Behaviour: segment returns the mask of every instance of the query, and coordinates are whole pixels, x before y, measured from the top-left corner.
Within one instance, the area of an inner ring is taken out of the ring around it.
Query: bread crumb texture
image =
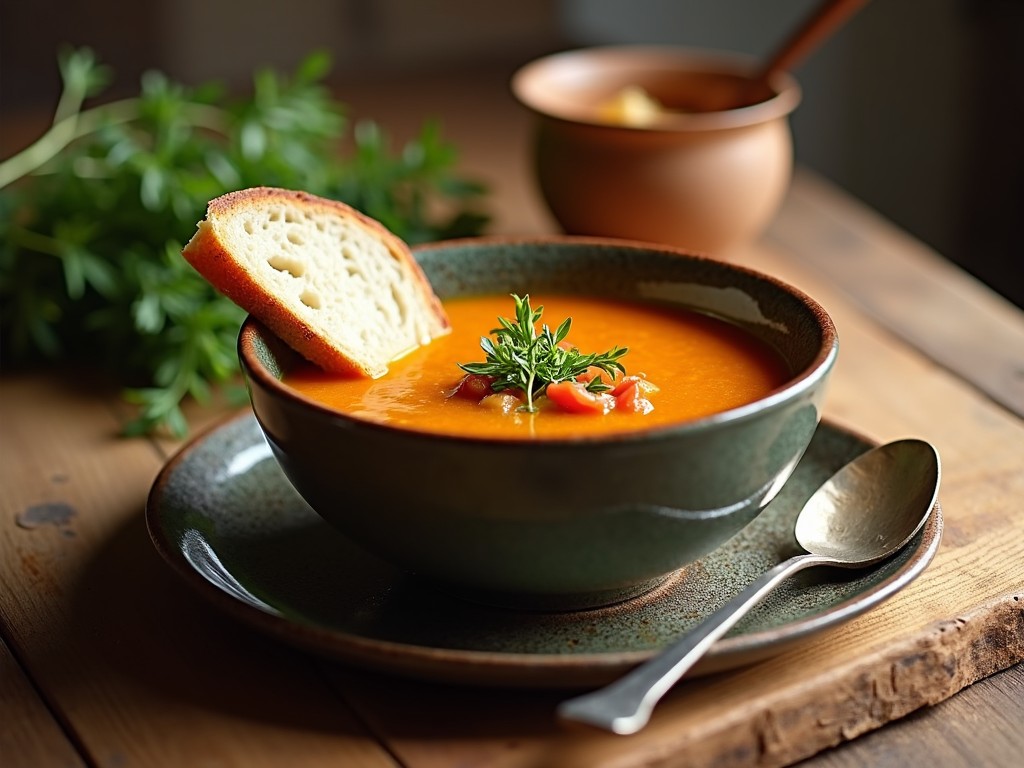
[[[287,304],[293,313],[316,332],[336,341],[347,356],[383,365],[432,339],[430,321],[418,310],[422,300],[417,297],[417,278],[377,233],[370,232],[360,221],[317,210],[301,210],[284,203],[266,203],[245,210],[227,220],[229,230],[221,234],[236,255],[244,257],[252,274],[258,275],[267,291]]]

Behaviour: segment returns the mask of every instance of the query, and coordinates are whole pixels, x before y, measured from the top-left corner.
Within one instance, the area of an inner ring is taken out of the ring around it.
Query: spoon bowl
[[[560,719],[592,725],[619,734],[634,734],[646,725],[658,701],[735,623],[784,579],[806,568],[821,565],[860,569],[886,560],[904,547],[925,524],[936,502],[941,475],[939,454],[931,444],[918,439],[906,439],[879,446],[854,459],[823,484],[802,508],[795,525],[795,538],[805,551],[771,568],[687,635],[674,642],[661,653],[603,689],[563,702],[558,709]]]
[[[865,567],[885,560],[904,547],[924,524],[935,501],[939,480],[939,457],[933,446],[921,440],[903,440],[881,446],[865,453],[839,470],[810,498],[801,511],[794,528],[796,540],[807,552],[834,560],[833,565],[841,567]]]

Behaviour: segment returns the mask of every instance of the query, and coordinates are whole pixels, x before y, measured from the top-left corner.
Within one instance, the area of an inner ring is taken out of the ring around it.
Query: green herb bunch
[[[574,347],[561,345],[570,332],[572,317],[566,318],[553,332],[547,324],[542,324],[539,334],[536,327],[542,316],[545,307],[532,308],[529,295],[522,297],[512,294],[515,305],[515,320],[498,317],[499,327],[489,331],[496,338],[481,337],[480,345],[485,354],[485,362],[460,364],[460,368],[471,374],[493,377],[492,391],[497,392],[512,389],[520,390],[525,394],[526,402],[521,409],[527,412],[536,412],[534,400],[549,384],[575,379],[592,367],[597,367],[614,377],[616,372],[626,373],[620,359],[628,352],[627,348],[617,346],[605,352],[584,354]],[[599,377],[595,377],[585,384],[588,391],[601,392],[612,388]]]
[[[164,428],[181,437],[188,429],[180,405],[188,395],[205,401],[214,386],[236,380],[235,342],[243,313],[199,276],[179,255],[212,198],[231,190],[262,185],[301,189],[348,203],[377,219],[409,243],[480,233],[487,219],[473,210],[483,194],[482,187],[454,175],[455,150],[441,139],[437,125],[426,122],[417,138],[395,154],[377,125],[369,122],[352,126],[350,152],[341,147],[350,129],[343,104],[334,100],[324,83],[330,63],[326,54],[311,54],[289,78],[269,70],[255,74],[251,97],[232,100],[214,83],[190,89],[157,72],[144,74],[138,96],[84,108],[109,83],[109,73],[86,48],[64,52],[58,60],[64,86],[51,126],[33,145],[0,163],[0,350],[4,365],[81,359],[106,368],[126,389],[127,399],[138,405],[138,416],[125,430],[132,435]]]

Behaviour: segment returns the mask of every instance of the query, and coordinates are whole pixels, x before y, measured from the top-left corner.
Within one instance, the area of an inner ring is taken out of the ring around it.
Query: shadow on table
[[[467,720],[449,722],[449,735],[465,734],[469,723],[475,739],[488,735],[513,740],[558,730],[551,716],[560,692],[504,691],[415,682],[357,670],[280,643],[219,612],[187,588],[161,560],[149,538],[141,509],[101,545],[79,576],[65,627],[52,647],[66,678],[64,692],[79,691],[66,700],[111,701],[111,707],[131,719],[131,728],[151,726],[167,739],[189,739],[187,729],[226,716],[309,730],[366,736],[365,720],[374,721],[380,714],[375,705],[383,703],[389,729],[408,715],[408,728],[398,728],[405,735],[415,735],[434,718],[424,717],[436,704],[449,713],[467,712]]]

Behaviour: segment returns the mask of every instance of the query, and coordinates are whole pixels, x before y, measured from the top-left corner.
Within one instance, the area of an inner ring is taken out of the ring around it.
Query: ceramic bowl
[[[681,567],[719,546],[752,520],[776,494],[796,467],[820,420],[820,403],[838,350],[836,331],[826,311],[809,297],[770,276],[675,249],[618,241],[560,236],[533,240],[477,239],[442,243],[416,249],[417,257],[441,299],[484,293],[583,293],[673,303],[727,318],[776,347],[794,372],[790,381],[755,403],[700,419],[632,434],[528,441],[444,436],[363,421],[315,403],[282,383],[282,375],[299,361],[297,355],[252,317],[246,320],[239,336],[239,353],[255,415],[286,476],[313,509],[364,548],[433,583],[467,597],[497,604],[543,609],[585,608],[623,600],[649,590]]]
[[[667,47],[615,46],[566,51],[533,61],[514,74],[511,91],[536,117],[534,164],[538,186],[552,214],[567,233],[628,238],[656,242],[719,255],[754,240],[775,214],[788,187],[792,169],[792,142],[788,116],[801,100],[799,86],[785,73],[762,85],[753,79],[753,62],[735,55]],[[666,108],[642,126],[610,122],[601,112],[625,88],[640,88]]]

